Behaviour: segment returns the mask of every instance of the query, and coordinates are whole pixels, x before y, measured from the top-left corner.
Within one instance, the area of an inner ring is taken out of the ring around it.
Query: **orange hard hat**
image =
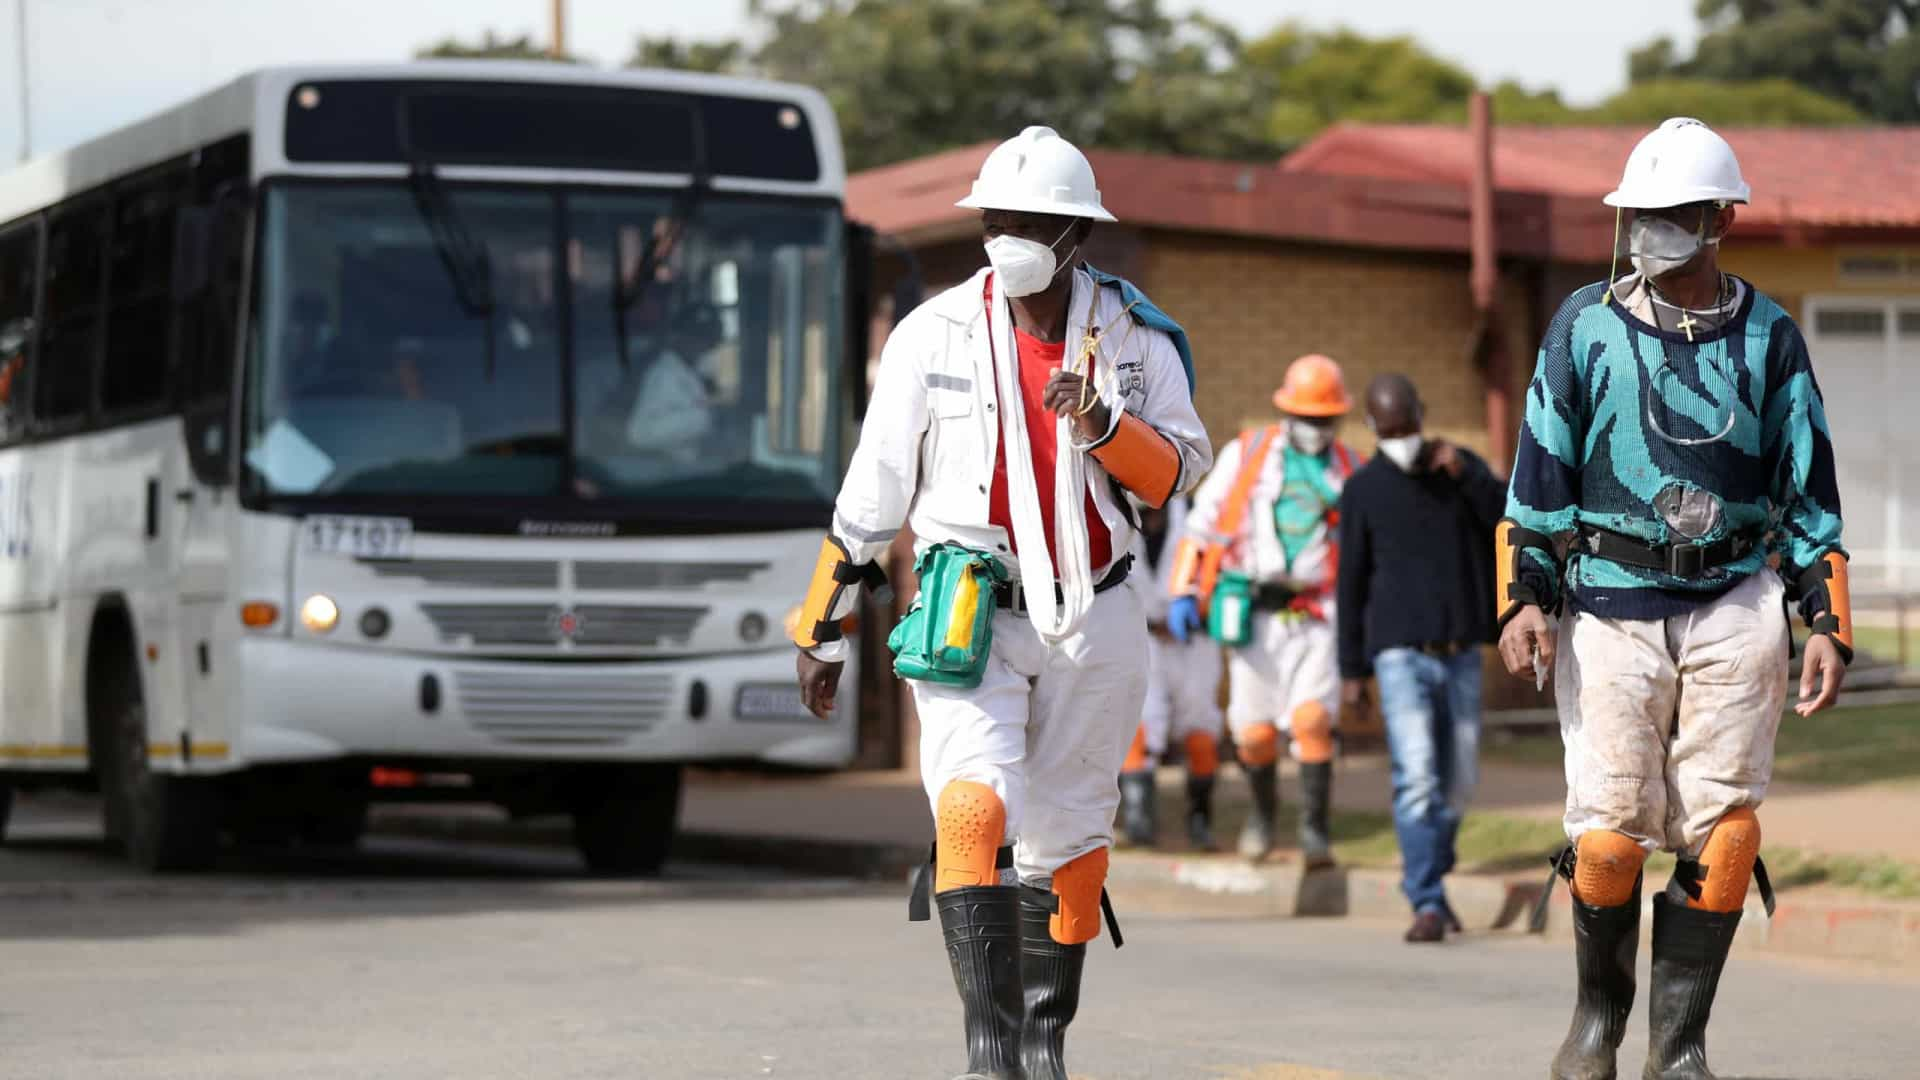
[[[1298,358],[1289,365],[1283,382],[1272,398],[1276,407],[1287,414],[1310,417],[1337,417],[1350,411],[1352,403],[1345,386],[1341,369],[1335,361],[1321,354],[1309,354]]]

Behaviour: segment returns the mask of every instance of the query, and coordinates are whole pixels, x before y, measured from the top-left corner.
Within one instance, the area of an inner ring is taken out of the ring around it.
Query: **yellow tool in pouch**
[[[1247,644],[1252,638],[1253,614],[1253,589],[1251,579],[1245,574],[1233,571],[1222,571],[1217,578],[1208,609],[1208,631],[1210,636],[1222,644],[1235,647]]]
[[[957,545],[941,543],[930,546],[917,557],[915,568],[920,590],[908,612],[890,634],[888,644],[895,657],[894,670],[902,678],[968,688],[977,687],[982,680],[991,645],[991,624],[996,605],[993,586],[1009,579],[1005,570],[992,556]]]

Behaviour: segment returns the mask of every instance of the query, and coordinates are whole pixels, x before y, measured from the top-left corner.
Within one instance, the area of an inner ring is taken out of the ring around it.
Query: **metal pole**
[[[549,53],[552,59],[559,60],[565,56],[565,0],[551,0],[551,28]]]
[[[31,155],[31,118],[29,88],[28,50],[27,37],[28,33],[27,6],[28,0],[16,0],[16,38],[19,81],[18,95],[20,108],[21,138],[19,154],[19,161],[25,163]]]

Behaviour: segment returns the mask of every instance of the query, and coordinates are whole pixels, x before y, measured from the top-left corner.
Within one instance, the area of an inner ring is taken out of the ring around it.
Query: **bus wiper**
[[[708,177],[704,171],[695,171],[686,187],[675,194],[664,234],[657,238],[650,229],[644,240],[640,263],[631,295],[626,293],[620,271],[620,247],[618,226],[614,230],[611,247],[614,264],[612,298],[619,361],[624,371],[629,365],[629,334],[626,315],[645,298],[653,284],[664,253],[676,248],[688,228],[699,202],[709,189]]]
[[[417,207],[453,284],[457,302],[469,317],[483,319],[485,324],[483,339],[485,375],[491,381],[495,370],[495,337],[494,314],[496,309],[491,262],[487,249],[473,234],[459,215],[431,163],[417,160],[409,172],[409,184]]]

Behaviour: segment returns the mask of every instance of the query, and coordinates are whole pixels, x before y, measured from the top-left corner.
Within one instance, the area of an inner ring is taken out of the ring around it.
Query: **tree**
[[[1920,121],[1920,35],[1913,32],[1920,17],[1920,0],[1696,0],[1695,9],[1705,31],[1692,57],[1680,59],[1670,39],[1659,39],[1632,53],[1628,70],[1635,83],[1674,77],[1726,82],[1781,79],[1850,105],[1858,114],[1893,123]]]
[[[1782,78],[1743,82],[1720,82],[1701,79],[1663,79],[1636,83],[1583,115],[1584,122],[1653,126],[1672,116],[1691,116],[1715,126],[1744,125],[1837,125],[1859,123],[1866,119],[1847,102],[1830,98]]]
[[[452,37],[446,38],[434,45],[418,50],[415,55],[422,58],[553,60],[576,64],[579,60],[573,56],[551,57],[544,47],[534,44],[530,35],[524,34],[511,38],[499,37],[489,28],[478,44],[469,44]]]
[[[1312,32],[1290,22],[1246,47],[1244,64],[1272,78],[1275,96],[1269,112],[1268,133],[1282,145],[1303,141],[1337,120],[1381,122],[1424,122],[1464,115],[1466,103],[1475,86],[1472,76],[1459,66],[1428,53],[1408,37],[1371,39],[1350,31]]]
[[[682,42],[669,38],[643,38],[636,43],[635,51],[625,66],[640,68],[658,68],[715,73],[735,72],[742,69],[746,62],[746,48],[737,40],[717,42]]]

